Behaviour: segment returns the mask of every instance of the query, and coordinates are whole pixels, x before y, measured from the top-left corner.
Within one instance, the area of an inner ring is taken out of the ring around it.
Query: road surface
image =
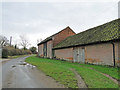
[[[24,62],[25,58],[29,57],[27,55],[26,57],[22,57],[15,59],[10,60],[4,63],[3,62],[2,69],[2,88],[64,88],[64,86],[60,84],[50,77],[46,76],[44,73],[38,70],[37,69],[36,67],[32,67],[32,66],[28,64],[24,64]],[[0,67],[1,69],[1,65]]]

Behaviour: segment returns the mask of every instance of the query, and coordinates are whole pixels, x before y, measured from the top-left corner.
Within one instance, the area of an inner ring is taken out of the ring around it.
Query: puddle
[[[26,66],[32,69],[36,68],[37,67],[33,65],[26,62],[20,61],[19,64],[20,65]]]
[[[24,62],[20,62],[19,65],[26,65],[28,63]]]

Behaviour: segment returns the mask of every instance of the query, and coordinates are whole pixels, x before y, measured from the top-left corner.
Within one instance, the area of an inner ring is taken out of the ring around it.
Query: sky
[[[10,36],[12,36],[12,44],[17,44],[21,41],[20,40],[19,36],[22,35],[26,36],[29,41],[31,44],[31,46],[37,46],[37,39],[42,39],[42,40],[50,36],[69,26],[77,33],[81,32],[93,27],[100,25],[118,18],[118,2],[119,0],[95,0],[83,0],[85,1],[81,0],[77,1],[76,0],[64,1],[59,2],[52,0],[52,2],[45,0],[44,2],[40,0],[40,2],[39,2],[35,0],[30,0],[28,3],[26,0],[22,1],[23,0],[16,2],[13,0],[4,0],[5,1],[0,3],[0,7],[2,7],[2,11],[0,10],[1,17],[0,18],[0,25],[2,28],[0,27],[0,32],[1,34],[6,36],[9,40]]]

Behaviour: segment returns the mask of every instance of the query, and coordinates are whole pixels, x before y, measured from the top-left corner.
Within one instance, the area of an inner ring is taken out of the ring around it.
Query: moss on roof
[[[93,43],[102,42],[109,41],[113,40],[120,39],[119,37],[120,37],[119,33],[118,33],[120,29],[120,19],[115,19],[117,20],[114,20],[110,22],[104,24],[93,28],[87,30],[79,33],[75,35],[69,37],[64,40],[56,46],[55,45],[54,49],[68,47],[80,45],[90,44]]]

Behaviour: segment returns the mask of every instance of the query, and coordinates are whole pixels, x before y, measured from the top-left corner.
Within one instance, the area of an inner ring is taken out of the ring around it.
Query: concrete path
[[[29,57],[27,55],[26,57],[22,57],[15,59],[10,60],[6,62],[2,65],[2,88],[64,88],[64,86],[60,84],[50,77],[47,76],[42,72],[36,69],[38,68],[34,67],[33,69],[32,65],[26,64],[25,66],[24,62],[25,58]],[[0,72],[1,74],[1,70]]]

